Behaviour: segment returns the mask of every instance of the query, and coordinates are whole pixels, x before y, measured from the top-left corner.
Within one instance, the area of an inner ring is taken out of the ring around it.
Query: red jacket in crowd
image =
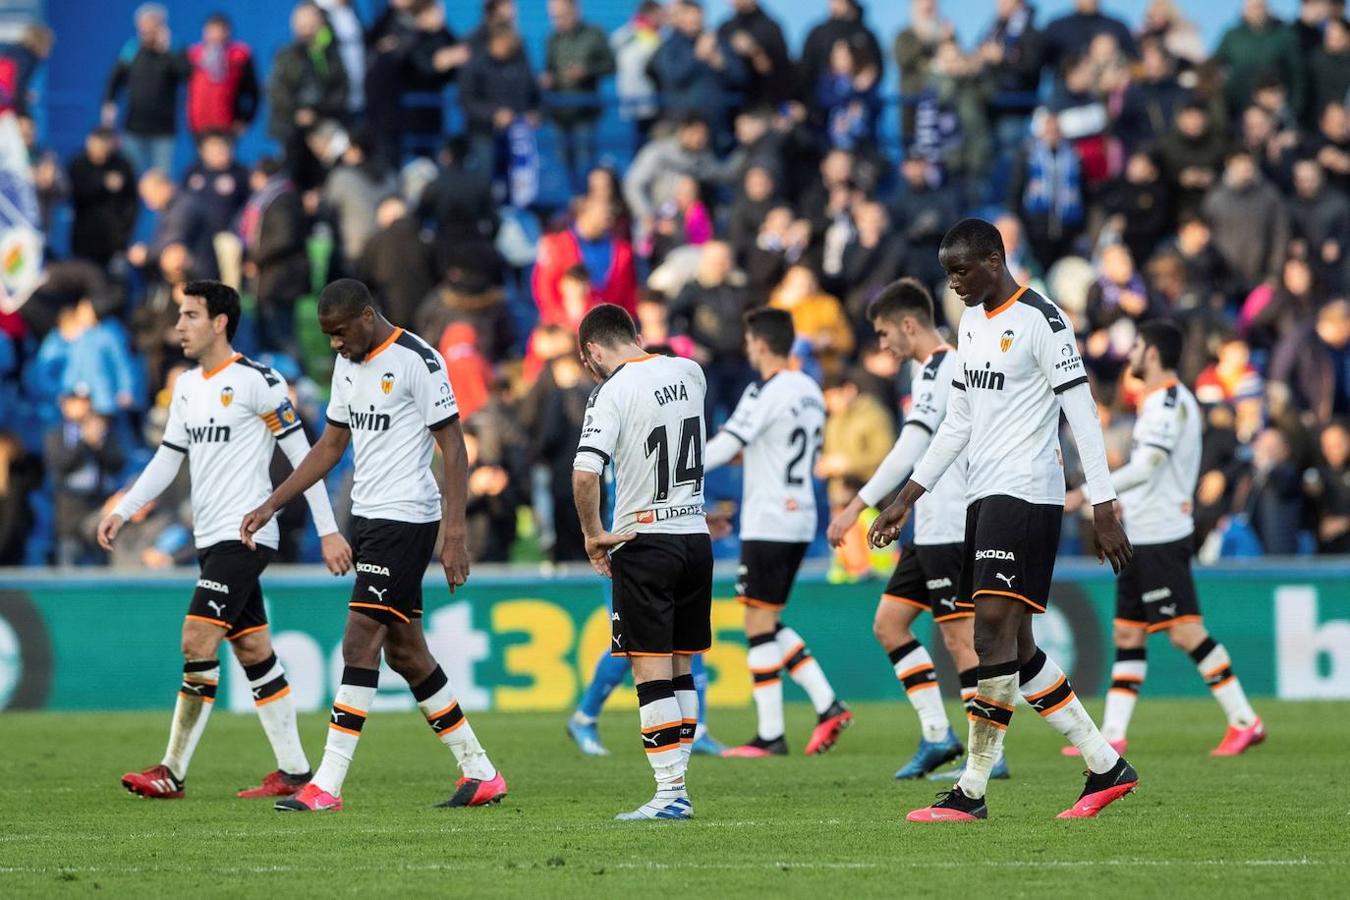
[[[194,135],[209,130],[232,131],[236,122],[250,123],[257,109],[259,91],[250,47],[240,42],[230,42],[217,57],[205,43],[195,44],[186,51],[191,70],[187,88],[187,122],[190,130]]]
[[[583,262],[575,234],[570,229],[541,237],[533,277],[533,288],[535,300],[540,313],[539,325],[567,324],[567,317],[564,310],[560,286],[564,273],[570,268]],[[632,245],[627,239],[612,237],[613,249],[610,267],[605,279],[592,284],[591,290],[595,303],[611,303],[622,307],[632,315],[636,315],[637,279]]]

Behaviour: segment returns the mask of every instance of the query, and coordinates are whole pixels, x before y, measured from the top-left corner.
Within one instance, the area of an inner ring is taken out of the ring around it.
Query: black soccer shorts
[[[268,625],[260,579],[262,573],[275,556],[275,551],[259,543],[252,551],[240,541],[223,541],[198,551],[200,576],[189,606],[187,619],[206,622],[226,629],[225,639],[231,640],[262,629]]]
[[[705,652],[711,645],[711,614],[713,567],[711,540],[708,534],[671,534],[641,533],[611,553],[613,611],[611,654],[617,656],[647,656],[690,655]]]
[[[974,616],[974,606],[967,596],[959,593],[964,550],[961,543],[921,545],[908,544],[902,548],[899,561],[882,594],[883,600],[908,605],[932,613],[935,622],[951,621]]]
[[[1116,622],[1122,625],[1147,628],[1149,633],[1167,629],[1176,624],[1201,621],[1201,614],[1191,569],[1193,537],[1188,536],[1180,540],[1161,544],[1134,544],[1134,554],[1117,579]]]
[[[735,587],[738,601],[746,605],[767,608],[780,609],[786,605],[800,566],[809,547],[809,543],[750,540],[741,542],[741,555],[737,581]]]
[[[1024,603],[1037,613],[1043,613],[1048,605],[1063,516],[1063,506],[1053,504],[1034,504],[1006,495],[992,495],[971,502],[967,510],[966,529],[959,595],[977,602],[982,599],[1010,599]]]
[[[353,517],[352,544],[356,578],[348,608],[386,624],[407,623],[423,615],[422,582],[435,549],[440,522],[416,523]]]

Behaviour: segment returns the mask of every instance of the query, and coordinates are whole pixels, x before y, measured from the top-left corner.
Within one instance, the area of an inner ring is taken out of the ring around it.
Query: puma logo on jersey
[[[1167,599],[1173,595],[1169,587],[1164,587],[1143,593],[1142,598],[1143,602],[1148,603],[1161,601]]]
[[[1173,603],[1165,606],[1159,606],[1159,613],[1164,616],[1173,617],[1177,614],[1177,604]]]
[[[653,747],[657,746],[658,735],[650,735],[643,734],[642,739],[645,743]]]
[[[988,549],[984,550],[977,550],[975,554],[975,560],[993,559],[1009,561],[1015,561],[1015,555],[1013,552],[999,549]]]
[[[206,600],[206,605],[210,607],[215,612],[217,616],[223,616],[225,611],[225,603],[216,601]]]
[[[384,602],[384,596],[387,592],[389,588],[378,589],[371,585],[366,586],[370,592],[376,596],[378,600],[382,603]]]
[[[965,383],[970,387],[988,390],[999,391],[1004,390],[1006,378],[1004,373],[986,368],[982,370],[974,370],[967,368],[965,372]]]
[[[939,605],[952,610],[955,611],[956,605],[954,598],[947,597],[939,599]]]
[[[190,443],[218,443],[229,442],[231,438],[231,427],[227,425],[215,425],[212,418],[208,425],[196,427],[190,426],[186,427]]]
[[[357,573],[363,573],[390,577],[390,572],[388,568],[380,565],[362,562],[358,562],[355,567]]]
[[[613,643],[617,646],[622,646],[621,642],[622,634],[621,632],[612,636]]]
[[[929,579],[926,583],[926,588],[930,591],[953,586],[950,578]]]
[[[197,587],[229,595],[229,589],[227,585],[216,581],[204,578],[200,578],[197,582]]]
[[[995,573],[995,578],[1003,581],[1011,591],[1013,583],[1016,577],[1015,575],[1011,576],[1004,575],[1003,573]]]
[[[368,412],[360,412],[353,410],[349,410],[350,428],[368,431],[386,432],[391,428],[391,415],[384,413],[375,413],[373,405]]]
[[[974,700],[970,701],[971,711],[981,713],[986,718],[993,718],[995,714],[995,709],[991,707]]]
[[[688,400],[688,395],[686,387],[682,381],[677,383],[664,386],[653,391],[653,395],[658,405],[663,406],[671,402],[679,400]]]

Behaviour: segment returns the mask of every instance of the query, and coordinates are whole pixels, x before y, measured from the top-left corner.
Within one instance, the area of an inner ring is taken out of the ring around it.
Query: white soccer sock
[[[1118,648],[1112,671],[1112,682],[1107,694],[1101,732],[1108,741],[1126,740],[1128,726],[1138,699],[1141,686],[1146,677],[1147,665],[1145,648]]]
[[[432,729],[443,743],[452,751],[464,777],[484,781],[493,779],[497,773],[454,696],[447,678],[439,664],[429,676],[416,686],[410,686],[414,697]]]
[[[310,767],[299,736],[293,700],[283,668],[274,653],[267,659],[254,665],[244,666],[261,724],[274,752],[278,769],[289,775],[304,775],[310,773]]]
[[[924,739],[933,742],[940,742],[946,739],[950,726],[943,704],[935,671],[930,655],[917,639],[888,652],[897,679],[901,681],[907,695],[919,718]]]
[[[747,660],[753,683],[752,691],[757,713],[757,736],[764,741],[774,741],[784,736],[785,730],[781,674],[782,656],[774,635],[770,633],[755,636],[748,639],[749,646]]]
[[[680,734],[683,727],[683,717],[671,680],[646,681],[637,686],[642,741],[645,752],[654,772],[658,790],[684,790],[684,757],[680,745]]]
[[[162,762],[180,782],[185,779],[191,759],[205,727],[216,696],[220,671],[218,660],[187,660],[184,665],[182,681],[176,702],[169,740]]]
[[[1224,711],[1230,725],[1238,727],[1249,727],[1256,721],[1257,717],[1246,696],[1240,682],[1232,670],[1230,657],[1224,646],[1214,641],[1212,637],[1206,637],[1190,654],[1206,683]]]
[[[322,761],[312,780],[315,785],[334,796],[339,796],[369,710],[377,691],[379,670],[347,666],[344,670],[341,683],[332,708],[329,729]]]
[[[780,626],[774,636],[782,659],[782,668],[786,668],[791,678],[806,692],[818,715],[823,715],[836,702],[836,694],[818,663],[811,654],[803,639],[790,627]]]
[[[1042,718],[1063,735],[1079,750],[1089,770],[1096,775],[1111,771],[1120,757],[1104,737],[1074,692],[1065,673],[1038,648],[1035,655],[1020,669],[1020,687],[1022,696]]]
[[[963,794],[972,799],[980,799],[985,795],[991,770],[1001,757],[1004,737],[1012,716],[1017,694],[1016,662],[1010,662],[990,667],[981,667],[976,696],[971,700],[968,715],[970,725],[967,760],[963,774],[957,783]]]
[[[693,674],[688,673],[675,677],[672,682],[675,699],[680,709],[681,715],[680,745],[683,770],[687,772],[698,725],[699,709],[698,696]]]

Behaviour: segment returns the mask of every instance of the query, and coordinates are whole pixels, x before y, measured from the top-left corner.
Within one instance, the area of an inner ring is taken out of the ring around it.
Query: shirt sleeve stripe
[[[165,447],[178,452],[186,454],[187,450],[185,448],[166,440],[161,442],[161,446]]]
[[[1088,379],[1085,375],[1060,385],[1054,388],[1054,393],[1059,394],[1080,385],[1088,383]]]
[[[450,425],[459,419],[459,413],[456,412],[444,419],[429,426],[428,427],[430,431],[438,431]]]
[[[296,425],[288,429],[277,434],[276,437],[279,440],[284,438],[292,434],[302,430],[302,426],[297,423]]]
[[[961,382],[953,379],[952,386],[961,390],[966,390],[966,386]]]
[[[1155,448],[1166,454],[1170,454],[1172,449],[1157,443],[1148,442],[1143,446]]]
[[[600,449],[589,446],[583,445],[578,447],[577,453],[589,452],[599,456],[606,464],[610,463],[611,459],[609,455]]]
[[[339,421],[327,416],[325,418],[328,425],[344,429],[350,430],[350,426],[348,423]]]
[[[932,428],[925,422],[915,419],[909,419],[904,423],[904,427],[908,427],[912,426],[921,429],[931,435],[934,433]]]
[[[748,445],[749,441],[731,429],[724,426],[722,430],[724,432],[739,442],[744,446]]]

